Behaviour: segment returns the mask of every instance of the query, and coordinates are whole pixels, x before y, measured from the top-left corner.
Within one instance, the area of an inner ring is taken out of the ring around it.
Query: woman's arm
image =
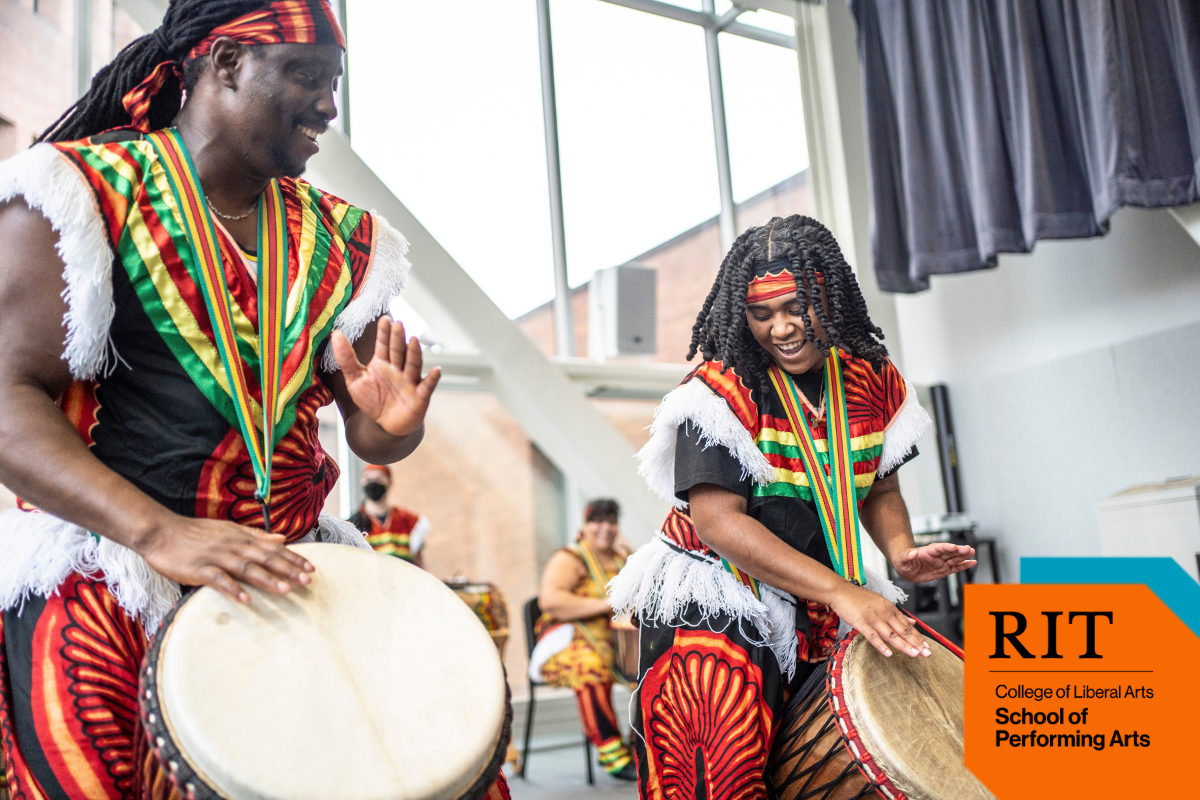
[[[899,489],[898,473],[894,473],[886,478],[875,481],[860,509],[860,520],[877,546],[893,566],[899,576],[914,583],[934,580],[975,566],[974,549],[968,546],[940,542],[917,548],[914,542],[908,510]]]
[[[552,556],[544,570],[539,597],[539,604],[542,610],[550,614],[558,621],[565,622],[590,618],[601,615],[612,615],[612,610],[607,599],[582,597],[574,594],[574,589],[586,576],[586,570],[577,558],[560,550]]]
[[[829,605],[843,619],[862,634],[885,656],[890,656],[894,647],[912,656],[929,655],[928,644],[916,633],[914,625],[892,604],[876,593],[848,582],[815,560],[794,550],[746,513],[747,501],[742,495],[712,484],[700,484],[689,489],[690,514],[700,539],[726,559],[759,580],[797,596]]]

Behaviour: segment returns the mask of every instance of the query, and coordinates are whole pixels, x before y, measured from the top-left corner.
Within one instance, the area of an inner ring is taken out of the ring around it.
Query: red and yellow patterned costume
[[[613,664],[613,637],[609,616],[602,615],[569,623],[558,622],[549,614],[544,612],[536,627],[539,643],[531,659],[531,673],[538,672],[535,677],[553,686],[568,687],[575,691],[582,725],[585,733],[598,750],[600,764],[608,772],[619,772],[631,762],[632,757],[621,736],[616,714],[612,706]],[[579,597],[605,598],[605,587],[614,574],[604,569],[585,539],[581,539],[578,544],[566,547],[560,551],[578,559],[587,572],[574,591]],[[566,639],[569,631],[569,643],[546,658],[545,652],[556,649],[555,638]],[[625,560],[614,553],[618,572],[624,566]]]
[[[0,201],[20,195],[60,231],[68,300],[66,353],[74,380],[59,405],[95,457],[175,513],[263,527],[255,477],[237,421],[185,234],[155,151],[140,132],[120,129],[80,142],[35,147],[0,165]],[[180,595],[180,587],[152,571],[135,552],[25,505],[0,514],[0,550],[7,560],[0,596],[0,732],[12,800],[110,800],[179,797],[147,751],[137,712],[137,675],[147,638]],[[316,411],[333,400],[321,374],[335,370],[326,341],[335,327],[355,341],[404,286],[407,243],[386,222],[296,179],[279,180],[287,219],[289,296],[283,338],[282,405],[270,468],[272,480],[271,528],[292,542],[311,538],[366,547],[358,530],[319,514],[339,470],[319,445]],[[234,242],[222,234],[219,247],[232,302],[238,355],[251,382],[251,399],[260,417],[257,292]],[[492,795],[508,797],[502,777]]]
[[[744,492],[748,514],[789,545],[828,566],[830,562],[797,441],[779,397],[748,387],[735,371],[707,361],[665,398],[641,457],[643,475],[660,496],[674,504],[657,539],[639,550],[609,588],[616,613],[633,613],[640,621],[640,676],[633,711],[642,799],[738,798],[748,800],[768,797],[763,773],[788,686],[807,677],[816,664],[829,657],[840,621],[828,606],[794,597],[767,585],[747,580],[700,539],[681,498],[692,484],[713,483]],[[929,424],[910,387],[888,361],[878,371],[862,359],[843,358],[856,500],[861,504],[878,475],[888,475],[915,453],[913,445]],[[824,402],[814,405],[804,398],[804,413],[818,453],[828,466]]]

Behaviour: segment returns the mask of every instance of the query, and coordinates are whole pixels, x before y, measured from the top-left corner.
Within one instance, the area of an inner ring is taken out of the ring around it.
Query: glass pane
[[[735,200],[740,203],[773,187],[807,169],[808,162],[797,58],[794,50],[723,33],[719,38]],[[740,227],[745,228],[750,223],[739,220]]]
[[[493,300],[511,317],[554,295],[535,7],[534,3],[497,3],[492,0],[458,0],[454,3],[430,3],[423,0],[353,0],[348,8],[352,132],[355,149]]]
[[[569,269],[572,285],[589,280],[595,270],[625,262],[715,215],[719,208],[703,29],[596,0],[554,0],[552,4]]]

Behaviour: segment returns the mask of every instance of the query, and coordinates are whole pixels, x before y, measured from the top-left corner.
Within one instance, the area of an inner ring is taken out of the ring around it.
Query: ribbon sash
[[[226,282],[218,240],[196,170],[182,137],[173,128],[148,134],[148,138],[157,152],[180,211],[185,234],[201,277],[197,284],[208,310],[214,337],[230,388],[239,426],[256,477],[256,497],[263,506],[265,530],[270,531],[271,462],[274,446],[274,427],[281,415],[280,398],[283,335],[287,296],[288,263],[286,217],[279,182],[272,180],[260,199],[258,219],[258,287],[260,376],[262,421],[254,420],[251,391],[238,349],[232,314],[232,302]],[[261,437],[255,427],[262,427]]]
[[[812,435],[802,411],[798,390],[789,374],[772,364],[769,369],[770,378],[783,403],[790,424],[797,439],[833,566],[842,577],[861,586],[865,583],[846,399],[841,366],[836,347],[831,347],[826,362],[827,435],[829,475],[819,457]]]

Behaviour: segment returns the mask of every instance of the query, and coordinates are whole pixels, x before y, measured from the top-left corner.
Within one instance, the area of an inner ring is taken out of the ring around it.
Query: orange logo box
[[[1200,796],[1189,774],[1200,738],[1200,690],[1200,639],[1145,585],[967,585],[965,599],[965,764],[1001,800],[1046,800]]]

